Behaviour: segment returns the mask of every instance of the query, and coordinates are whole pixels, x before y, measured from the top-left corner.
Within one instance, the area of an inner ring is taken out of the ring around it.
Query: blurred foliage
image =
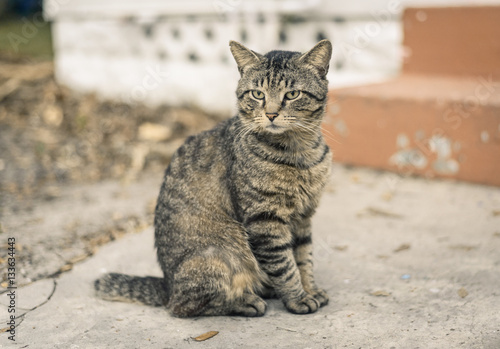
[[[37,12],[41,12],[43,7],[43,0],[0,0],[0,18],[3,16],[15,15],[20,16],[27,16],[33,14]]]
[[[34,60],[50,60],[53,56],[51,34],[51,24],[43,20],[42,0],[0,0],[0,56],[12,59],[21,59],[25,61]]]

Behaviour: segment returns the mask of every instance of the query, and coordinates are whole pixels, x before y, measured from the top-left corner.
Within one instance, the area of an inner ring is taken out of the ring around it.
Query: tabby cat
[[[154,224],[157,255],[164,277],[139,277],[113,273],[104,276],[94,283],[98,296],[110,300],[133,300],[156,306],[166,306],[174,316],[228,315],[263,316],[266,310],[266,303],[261,297],[279,297],[290,312],[300,314],[312,313],[328,303],[328,295],[315,284],[312,270],[311,219],[330,171],[331,153],[323,138],[320,127],[327,100],[327,75],[332,47],[328,40],[323,40],[306,53],[275,51],[262,55],[231,40],[230,47],[241,76],[237,87],[238,115],[220,124],[211,130],[191,137],[178,149],[166,171],[157,202]]]

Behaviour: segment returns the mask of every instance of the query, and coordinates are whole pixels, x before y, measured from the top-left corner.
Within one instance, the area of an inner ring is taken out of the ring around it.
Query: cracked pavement
[[[115,240],[101,245],[85,258],[75,260],[67,270],[60,269],[88,248],[82,237],[100,229],[116,215],[137,215],[147,222],[147,208],[156,197],[161,173],[125,187],[112,182],[68,188],[64,195],[33,210],[32,215],[24,213],[2,219],[7,230],[0,237],[6,241],[12,234],[25,251],[38,251],[30,264],[23,265],[21,252],[17,262],[28,270],[15,281],[27,283],[16,290],[16,314],[18,318],[15,342],[8,340],[8,333],[0,333],[0,347],[41,348],[191,348],[197,345],[209,348],[474,348],[498,349],[500,345],[500,188],[448,181],[403,178],[395,174],[335,165],[333,176],[313,222],[316,282],[330,294],[330,304],[311,315],[288,314],[279,300],[268,300],[267,314],[261,318],[221,317],[186,319],[172,318],[165,309],[129,303],[109,302],[94,298],[92,281],[102,273],[111,271],[142,275],[160,275],[153,246],[153,232],[150,226],[137,233],[132,229],[116,236]],[[192,339],[209,331],[218,331],[217,335],[199,344]],[[7,320],[8,297],[3,293],[0,297],[2,317]],[[64,226],[78,218],[81,227],[71,234]],[[80,242],[67,244],[67,252],[61,249],[68,236]],[[79,191],[96,200],[80,200],[75,193]],[[40,215],[42,221],[27,221]]]
[[[6,255],[6,236],[16,236],[16,244],[16,280],[18,285],[22,285],[70,270],[73,265],[93,255],[100,246],[127,233],[141,231],[152,223],[152,213],[162,175],[144,176],[128,184],[110,180],[92,184],[82,184],[52,189],[57,195],[47,200],[39,197],[28,203],[15,203],[24,209],[6,206],[1,221],[5,238],[5,243],[0,243],[0,252]],[[5,276],[0,282],[5,283]]]

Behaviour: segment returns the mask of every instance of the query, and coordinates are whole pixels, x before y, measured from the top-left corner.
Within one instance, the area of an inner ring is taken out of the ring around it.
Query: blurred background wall
[[[236,66],[230,54],[228,44],[229,40],[236,40],[259,52],[266,52],[273,49],[306,50],[322,39],[329,38],[334,44],[334,56],[331,63],[329,78],[332,88],[384,80],[398,74],[405,51],[402,45],[401,15],[404,8],[410,6],[431,6],[477,4],[499,4],[499,0],[433,0],[354,0],[350,1],[330,0],[138,0],[44,0],[44,16],[52,22],[56,77],[59,82],[81,92],[95,92],[102,97],[116,99],[130,103],[143,103],[153,106],[164,104],[179,106],[187,105],[198,107],[207,112],[229,115],[234,112],[234,91],[238,77]]]
[[[0,0],[0,59],[0,170],[3,176],[25,191],[48,178],[114,178],[124,175],[133,177],[144,168],[164,167],[185,136],[212,127],[214,123],[235,113],[235,88],[239,76],[228,46],[229,40],[236,40],[261,53],[274,49],[306,51],[324,37],[333,41],[334,51],[329,73],[330,97],[323,127],[337,162],[390,170],[402,175],[453,178],[500,186],[500,93],[500,56],[500,0],[353,0],[349,1],[331,0],[107,0]]]

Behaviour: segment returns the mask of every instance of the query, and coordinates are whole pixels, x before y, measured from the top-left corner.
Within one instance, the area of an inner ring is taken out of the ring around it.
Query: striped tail
[[[94,286],[98,297],[107,300],[117,301],[140,302],[147,305],[158,306],[165,306],[168,302],[168,292],[163,278],[153,277],[138,277],[115,273],[109,273],[94,282]]]

